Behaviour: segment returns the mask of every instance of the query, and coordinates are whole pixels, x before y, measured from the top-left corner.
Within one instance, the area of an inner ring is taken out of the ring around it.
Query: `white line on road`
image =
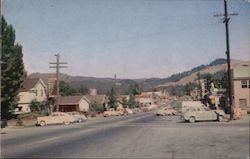
[[[60,136],[48,139],[36,142],[38,143],[42,143],[51,141],[56,140],[58,139],[67,137],[73,135],[71,134],[68,135]],[[84,133],[95,130],[92,128],[90,129],[84,130],[77,133],[77,134],[82,133]]]
[[[56,140],[60,138],[62,138],[62,136],[58,136],[60,137],[49,138],[51,139],[43,140],[36,143],[41,143],[51,141]]]

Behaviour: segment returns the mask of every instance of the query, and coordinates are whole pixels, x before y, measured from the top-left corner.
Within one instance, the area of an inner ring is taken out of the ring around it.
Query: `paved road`
[[[151,113],[144,113],[123,117],[117,117],[102,119],[94,119],[84,123],[80,123],[69,125],[61,125],[42,127],[28,128],[17,130],[8,130],[6,134],[1,135],[1,143],[2,157],[35,158],[35,157],[44,158],[62,157],[71,158],[164,158],[179,159],[188,158],[193,159],[197,158],[208,159],[214,158],[223,159],[247,159],[249,156],[249,118],[235,121],[218,123],[219,122],[202,122],[192,123],[181,122],[178,117],[166,116],[158,117]]]

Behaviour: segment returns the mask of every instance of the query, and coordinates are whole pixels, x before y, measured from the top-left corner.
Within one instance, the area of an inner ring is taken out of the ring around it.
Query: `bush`
[[[30,108],[31,112],[35,112],[36,113],[45,115],[48,114],[49,110],[49,104],[46,102],[40,102],[36,100],[34,100],[30,103],[29,107],[30,105]]]
[[[96,102],[91,102],[90,107],[90,111],[93,112],[103,112],[104,110],[104,109],[103,105],[99,104]]]

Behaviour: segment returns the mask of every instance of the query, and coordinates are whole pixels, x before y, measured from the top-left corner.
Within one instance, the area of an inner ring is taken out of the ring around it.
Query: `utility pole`
[[[115,73],[114,75],[114,90],[116,96],[117,94],[117,77]]]
[[[234,13],[228,14],[227,7],[227,0],[224,0],[224,14],[218,14],[213,16],[218,17],[222,16],[224,17],[223,22],[224,24],[225,22],[225,26],[226,42],[226,47],[227,63],[228,85],[228,89],[227,91],[229,100],[230,114],[230,118],[232,121],[233,117],[232,102],[232,93],[231,74],[230,57],[230,53],[229,36],[229,29],[228,24],[230,19],[229,15],[238,15],[238,13]]]
[[[55,54],[56,58],[56,62],[51,62],[49,63],[55,66],[51,66],[48,68],[56,68],[56,110],[58,113],[59,109],[59,100],[58,102],[59,96],[59,80],[60,82],[59,78],[60,70],[58,69],[63,68],[67,68],[67,66],[61,66],[61,64],[68,64],[65,62],[60,62],[60,54]]]
[[[197,74],[198,78],[199,92],[199,99],[200,101],[203,97],[202,96],[202,90],[201,83],[200,79],[201,81],[200,76],[200,68]]]

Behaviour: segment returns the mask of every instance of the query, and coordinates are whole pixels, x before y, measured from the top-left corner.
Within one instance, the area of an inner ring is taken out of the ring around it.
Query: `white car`
[[[133,114],[135,113],[131,110],[132,109],[126,108],[125,107],[124,112],[126,115]]]
[[[166,107],[168,108],[164,108],[157,111],[156,114],[158,116],[172,115],[176,115],[177,113],[174,109],[170,108]]]
[[[112,108],[111,108],[106,111],[104,111],[103,115],[104,117],[115,116],[119,116],[124,115],[124,111],[122,110],[115,110]]]
[[[75,122],[82,122],[87,120],[87,117],[84,115],[79,113],[79,112],[74,111],[72,112],[68,112],[66,113],[74,117],[75,118]]]
[[[43,126],[53,124],[63,124],[67,125],[74,122],[75,120],[75,118],[73,116],[63,112],[54,112],[49,115],[50,116],[45,116],[37,117],[37,124],[41,126]]]

